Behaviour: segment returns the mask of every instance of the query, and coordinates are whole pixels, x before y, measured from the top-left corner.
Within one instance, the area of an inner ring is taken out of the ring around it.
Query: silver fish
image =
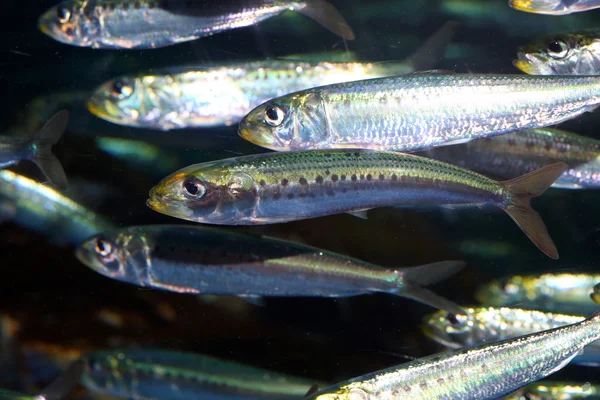
[[[249,111],[268,100],[293,92],[321,85],[408,73],[420,69],[433,67],[443,55],[446,44],[450,41],[456,25],[448,22],[428,39],[424,45],[403,62],[342,62],[320,61],[308,62],[301,59],[277,59],[229,63],[221,65],[179,68],[117,77],[99,86],[87,102],[87,107],[94,115],[116,124],[162,130],[229,125],[237,124]]]
[[[514,178],[555,162],[565,162],[569,167],[557,180],[551,187],[566,189],[593,189],[600,188],[600,140],[595,139],[552,128],[539,128],[520,131],[487,139],[476,140],[465,144],[439,147],[423,152],[422,155],[453,164],[491,176],[506,179]]]
[[[491,400],[510,393],[525,385],[543,378],[561,369],[587,345],[600,338],[600,310],[583,321],[567,326],[470,349],[462,349],[434,355],[353,379],[325,389],[306,399],[313,400],[366,400],[389,399],[425,399],[462,400],[466,399]]]
[[[54,39],[63,43],[84,47],[118,49],[145,49],[158,48],[192,40],[237,28],[253,25],[289,10],[298,12],[310,17],[331,31],[348,40],[354,40],[354,34],[344,19],[332,5],[325,0],[222,0],[210,7],[200,0],[65,0],[50,9],[39,18],[39,29]]]
[[[555,15],[565,15],[578,12],[582,12],[592,10],[600,7],[600,0],[509,0],[510,7],[520,11],[540,14]]]
[[[88,240],[79,247],[76,253],[78,259],[97,272],[108,277],[140,286],[182,293],[228,295],[236,295],[252,299],[257,296],[288,296],[343,297],[378,292],[389,293],[414,299],[437,308],[447,309],[460,314],[463,309],[420,286],[442,280],[464,267],[464,263],[457,261],[445,261],[411,268],[388,270],[359,260],[307,246],[274,239],[237,234],[221,230],[186,226],[157,225],[132,227],[106,232]]]
[[[600,77],[562,76],[486,75],[422,72],[406,75],[330,85],[306,90],[274,99],[254,109],[239,124],[239,135],[253,143],[276,151],[334,148],[362,148],[376,150],[413,151],[489,137],[518,130],[553,125],[595,109],[600,103]]]
[[[41,129],[33,138],[27,140],[9,136],[0,136],[0,168],[5,168],[16,164],[25,159],[33,161],[50,181],[53,184],[60,189],[66,189],[67,185],[67,178],[59,160],[51,153],[51,148],[62,136],[68,124],[69,116],[69,111],[63,110],[54,115]]]

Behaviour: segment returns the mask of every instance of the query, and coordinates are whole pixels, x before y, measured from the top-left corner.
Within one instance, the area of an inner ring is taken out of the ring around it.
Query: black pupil
[[[448,322],[449,322],[453,325],[454,325],[458,324],[458,320],[454,314],[448,314],[446,318],[447,318]]]
[[[199,189],[197,185],[193,183],[190,182],[185,184],[185,189],[190,195],[194,196],[198,195],[199,191]]]
[[[98,240],[96,245],[99,252],[104,253],[106,251],[106,247],[104,242],[102,240]]]
[[[557,41],[553,41],[548,44],[548,48],[551,52],[555,53],[559,53],[563,51],[563,47],[561,43]]]
[[[269,120],[271,120],[276,121],[278,118],[278,113],[276,109],[272,107],[271,107],[266,110],[266,115]]]
[[[117,81],[116,81],[113,86],[112,90],[114,94],[120,95],[122,92],[123,85],[121,82]]]
[[[64,20],[68,18],[68,10],[67,10],[63,8],[59,8],[57,11],[58,18],[61,20]]]

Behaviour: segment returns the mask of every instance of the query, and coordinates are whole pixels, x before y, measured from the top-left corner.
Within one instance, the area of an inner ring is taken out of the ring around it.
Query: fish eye
[[[283,110],[278,107],[274,106],[270,106],[266,108],[265,113],[265,120],[267,124],[276,127],[280,125],[283,121],[284,117],[284,113]]]
[[[446,318],[446,321],[452,325],[458,325],[459,323],[459,321],[456,315],[454,314],[448,313],[445,318]]]
[[[133,87],[130,85],[124,82],[118,80],[113,83],[113,84],[111,88],[111,95],[114,97],[120,98],[120,99],[128,97],[133,93]]]
[[[199,182],[190,180],[183,183],[183,191],[185,196],[190,199],[199,199],[203,197],[206,192],[205,186]]]
[[[69,21],[71,17],[71,12],[66,8],[61,7],[57,9],[56,15],[60,23],[64,24],[68,22],[70,22]]]
[[[112,252],[112,247],[111,243],[105,240],[99,239],[97,239],[95,245],[95,249],[98,254],[103,257],[105,257],[111,254]]]
[[[550,56],[551,57],[557,59],[564,58],[568,53],[569,49],[568,44],[563,41],[558,40],[554,41],[551,41],[547,46],[547,52]]]

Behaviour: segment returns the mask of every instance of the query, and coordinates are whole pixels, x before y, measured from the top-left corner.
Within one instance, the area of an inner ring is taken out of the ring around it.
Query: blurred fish
[[[435,71],[426,71],[395,77],[390,77],[330,85],[294,93],[274,99],[254,109],[239,124],[239,135],[253,143],[277,151],[336,148],[364,148],[374,150],[413,151],[489,137],[523,129],[553,125],[575,117],[594,109],[600,104],[600,77],[497,75],[458,74]]]
[[[38,395],[29,395],[0,389],[0,399],[5,400],[64,400],[80,381],[85,369],[85,365],[83,361],[76,361],[58,378],[48,386]]]
[[[600,33],[596,31],[583,31],[583,32],[548,35],[519,49],[518,54],[518,59],[513,62],[516,67],[526,73],[534,75],[600,75]]]
[[[18,164],[21,160],[25,159],[33,161],[53,184],[60,189],[66,189],[67,183],[67,179],[59,160],[51,153],[51,147],[56,144],[64,132],[68,124],[69,116],[69,111],[63,110],[53,116],[39,132],[32,138],[28,140],[23,140],[15,137],[3,136],[0,137],[0,168],[3,168]]]
[[[343,297],[378,292],[383,292],[414,299],[437,308],[453,310],[460,314],[463,309],[420,286],[430,284],[448,277],[464,267],[464,263],[459,261],[446,261],[403,269],[385,269],[359,260],[307,246],[279,240],[242,235],[220,230],[189,226],[156,225],[133,227],[103,233],[83,243],[76,252],[77,258],[86,265],[102,275],[137,285],[182,293],[232,295],[252,299],[258,296],[294,296]]]
[[[109,81],[97,88],[87,103],[88,108],[94,115],[116,124],[162,130],[229,125],[237,124],[249,111],[270,99],[300,90],[328,84],[407,73],[420,69],[433,67],[443,55],[446,44],[450,41],[456,25],[450,22],[438,31],[414,54],[403,62],[343,62],[294,60],[295,56],[279,59],[229,63],[210,67],[186,67],[135,75],[122,76]],[[320,56],[327,58],[327,52]]]
[[[165,178],[150,191],[148,206],[158,212],[182,219],[205,223],[231,225],[251,225],[276,223],[389,206],[441,204],[492,204],[506,211],[540,250],[552,258],[558,258],[558,253],[539,214],[530,207],[530,199],[541,195],[566,169],[566,165],[561,163],[554,164],[513,180],[498,182],[473,172],[448,164],[408,154],[376,152],[364,150],[324,150],[316,151],[268,153],[197,164],[182,169]]]
[[[455,349],[478,346],[484,344],[510,339],[583,321],[585,316],[576,316],[513,308],[504,308],[484,307],[470,308],[464,307],[466,313],[461,315],[452,314],[445,311],[440,311],[425,317],[422,329],[427,336],[444,346]],[[594,342],[585,348],[584,352],[573,359],[572,363],[581,365],[600,366],[600,342]]]
[[[546,381],[542,381],[530,384],[522,388],[510,395],[502,398],[505,400],[574,400],[579,399],[596,400],[600,399],[600,386],[592,384],[588,382]]]
[[[539,128],[537,129],[525,130],[488,139],[475,140],[468,143],[434,148],[422,153],[422,155],[453,164],[488,175],[506,179],[510,179],[530,172],[547,165],[558,162],[565,162],[569,167],[557,180],[551,187],[566,189],[591,189],[600,188],[600,140],[595,139],[552,128]]]
[[[600,280],[600,274],[577,273],[545,273],[547,274],[524,276],[516,275],[494,280],[480,287],[475,294],[477,300],[484,304],[492,306],[507,306],[540,310],[554,312],[561,312],[582,314],[598,307],[590,298],[593,288]]]
[[[600,7],[600,0],[509,0],[509,5],[516,10],[538,14],[557,15],[565,15],[578,12],[582,12],[592,10]]]
[[[434,355],[359,377],[325,389],[306,399],[313,400],[401,399],[401,398],[453,400],[475,399],[479,400],[496,399],[503,395],[509,394],[525,385],[545,377],[561,369],[587,345],[600,338],[600,310],[583,321],[570,325],[501,342],[483,345],[472,349],[462,349]]]
[[[34,230],[47,234],[54,240],[78,244],[89,237],[113,227],[112,223],[81,205],[76,203],[55,190],[9,170],[0,170],[0,216],[4,219],[13,219],[18,223]]]
[[[235,399],[244,400],[282,400],[286,399],[295,400],[301,399],[313,384],[320,384],[307,379],[295,377],[198,354],[163,350],[138,348],[134,349],[110,350],[93,353],[85,358],[86,367],[82,382],[88,389],[94,392],[131,399],[184,400],[196,399],[211,400]]]
[[[41,31],[59,42],[82,47],[117,49],[149,49],[163,47],[196,39],[229,30],[253,25],[289,10],[301,13],[313,19],[334,33],[348,40],[354,40],[354,34],[344,19],[330,3],[324,0],[226,0],[210,6],[199,0],[65,0],[50,9],[39,18],[39,27]]]

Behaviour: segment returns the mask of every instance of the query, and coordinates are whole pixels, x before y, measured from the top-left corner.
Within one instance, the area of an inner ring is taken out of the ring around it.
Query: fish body
[[[562,327],[509,340],[480,346],[475,348],[458,350],[437,354],[350,380],[323,390],[307,398],[313,400],[400,399],[404,398],[427,399],[476,399],[481,400],[496,399],[503,395],[509,394],[523,386],[543,378],[561,369],[588,344],[600,338],[600,314],[596,313],[583,321]]]
[[[51,182],[61,189],[65,189],[67,185],[67,179],[59,160],[51,153],[51,148],[60,138],[64,132],[68,123],[69,115],[68,111],[61,111],[52,117],[33,138],[27,139],[22,139],[17,137],[5,136],[0,136],[0,169],[18,164],[22,160],[30,160],[34,162]]]
[[[505,210],[543,252],[554,258],[558,255],[541,219],[529,206],[529,199],[541,194],[565,169],[565,164],[555,164],[512,181],[498,182],[462,168],[421,157],[406,154],[360,150],[322,150],[260,154],[193,165],[180,170],[165,178],[151,190],[148,206],[159,212],[179,218],[198,222],[227,225],[251,225],[277,223],[387,206],[453,204],[492,204]]]
[[[187,400],[191,399],[222,400],[246,399],[251,400],[267,399],[280,400],[302,398],[315,382],[310,380],[291,376],[197,354],[144,348],[136,349],[111,350],[95,352],[84,358],[86,367],[82,380],[83,385],[93,392],[122,398],[166,400]]]
[[[494,280],[480,287],[476,293],[477,300],[484,304],[492,306],[509,306],[555,312],[561,312],[581,314],[597,307],[590,297],[594,287],[600,280],[600,275],[583,273],[579,274],[573,273],[546,273],[548,274],[526,276],[516,275]]]
[[[518,59],[513,62],[516,67],[526,73],[534,75],[600,75],[600,32],[593,30],[587,31],[548,35],[520,48],[518,52]]]
[[[544,380],[527,385],[509,396],[503,397],[504,400],[584,400],[600,400],[600,386],[585,382],[549,381]]]
[[[472,141],[468,143],[436,148],[423,152],[422,155],[453,164],[491,176],[507,179],[514,178],[555,162],[565,162],[569,167],[557,180],[551,187],[566,189],[591,189],[600,187],[600,140],[595,139],[552,128],[537,128],[480,140]]]
[[[580,322],[584,320],[585,316],[569,315],[506,307],[497,308],[493,307],[464,307],[466,314],[456,315],[441,311],[424,318],[423,332],[432,339],[447,347],[455,349],[466,347],[472,347],[480,345],[509,339]],[[582,354],[575,357],[571,363],[583,365],[600,365],[600,343],[595,342],[587,346]]]
[[[116,49],[146,49],[159,48],[208,36],[228,30],[250,26],[287,11],[294,11],[307,15],[342,37],[349,40],[354,39],[354,34],[343,18],[331,4],[324,0],[255,0],[247,1],[231,0],[221,1],[216,5],[210,6],[199,0],[65,0],[50,9],[40,17],[39,26],[42,32],[63,43],[84,47]]]
[[[509,0],[509,5],[516,10],[538,14],[555,15],[555,16],[564,15],[592,10],[600,7],[600,1],[596,0]]]
[[[65,196],[54,189],[8,170],[0,170],[0,216],[13,219],[18,223],[49,235],[54,239],[69,242],[76,244],[99,232],[112,228],[113,224]]]
[[[440,262],[407,269],[385,269],[362,261],[316,248],[274,239],[237,234],[221,230],[181,225],[158,225],[133,227],[103,233],[83,243],[77,251],[77,257],[86,265],[103,275],[140,286],[185,293],[248,296],[294,296],[339,297],[382,292],[413,298],[438,308],[454,310],[461,313],[461,308],[419,286],[440,280],[458,271],[465,264],[457,261]]]
[[[594,109],[600,102],[600,77],[453,74],[449,73],[421,72],[397,77],[388,77],[330,85],[301,91],[271,100],[253,110],[240,122],[239,131],[241,136],[255,144],[277,151],[340,148],[363,148],[375,150],[413,151],[489,137],[524,129],[553,125]]]

